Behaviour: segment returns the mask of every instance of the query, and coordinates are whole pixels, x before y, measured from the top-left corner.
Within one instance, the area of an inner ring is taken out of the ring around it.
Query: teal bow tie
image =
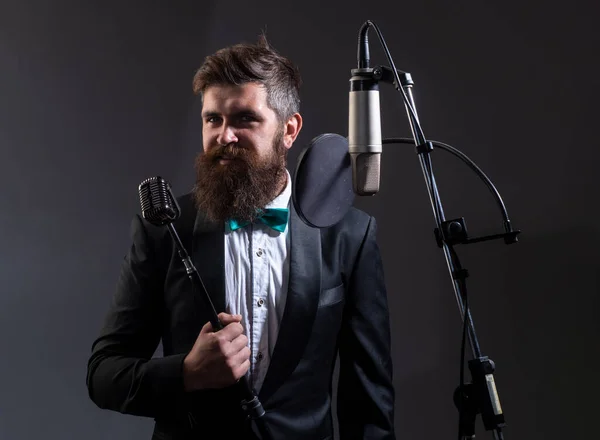
[[[266,208],[254,221],[265,224],[275,230],[280,232],[284,232],[288,221],[289,211],[287,208]],[[235,231],[236,229],[243,228],[251,222],[240,222],[235,219],[230,219],[228,222],[231,230]]]

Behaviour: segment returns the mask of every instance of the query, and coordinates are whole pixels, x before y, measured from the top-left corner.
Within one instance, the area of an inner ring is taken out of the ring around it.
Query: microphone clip
[[[506,232],[478,237],[473,238],[469,238],[466,225],[465,219],[462,217],[456,219],[446,220],[441,223],[441,230],[437,228],[434,229],[434,234],[438,247],[442,248],[444,242],[449,245],[464,244],[469,244],[498,239],[503,239],[506,244],[516,243],[518,240],[517,236],[522,231],[518,230],[513,230],[509,223],[505,225]]]
[[[351,73],[353,77],[358,77],[364,79],[369,79],[378,82],[382,82],[392,84],[398,91],[399,89],[393,70],[389,67],[384,65],[378,65],[371,68],[360,68],[352,69]],[[396,71],[401,83],[401,87],[412,87],[414,84],[410,73],[402,71],[397,69]]]

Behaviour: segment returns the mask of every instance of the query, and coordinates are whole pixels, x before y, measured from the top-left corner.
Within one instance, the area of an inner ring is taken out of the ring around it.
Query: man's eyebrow
[[[259,112],[251,108],[242,108],[235,111],[233,112],[236,114],[243,114],[254,115],[259,116]]]
[[[252,119],[262,120],[263,118],[260,113],[257,112],[251,109],[241,109],[241,110],[234,112],[234,117],[238,118],[241,117],[248,116],[254,118]]]
[[[245,116],[249,116],[253,118],[259,120],[263,117],[257,112],[251,109],[240,109],[233,112],[232,115],[235,118],[239,118]],[[221,114],[215,111],[208,110],[202,112],[202,118],[206,119],[212,117],[221,117]]]
[[[219,116],[219,115],[217,112],[208,110],[209,111],[203,111],[202,114],[202,118],[205,118]]]

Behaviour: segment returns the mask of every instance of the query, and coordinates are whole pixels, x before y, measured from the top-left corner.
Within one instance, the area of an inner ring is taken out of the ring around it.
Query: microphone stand
[[[493,430],[495,440],[503,439],[502,428],[506,425],[498,396],[493,375],[495,368],[494,362],[486,356],[482,355],[473,320],[466,297],[466,280],[468,273],[461,265],[457,254],[453,248],[454,244],[463,242],[468,238],[464,218],[446,220],[434,176],[430,154],[433,149],[432,143],[426,141],[419,127],[419,122],[412,92],[413,82],[410,74],[403,72],[400,81],[410,104],[405,103],[418,156],[425,180],[436,223],[435,236],[438,246],[442,248],[445,257],[462,320],[466,327],[473,358],[468,362],[473,382],[465,386],[461,383],[453,398],[460,414],[459,427],[459,439],[475,439],[475,420],[477,413],[481,413],[486,430]],[[413,111],[410,111],[409,104]]]
[[[210,316],[210,320],[213,330],[218,331],[224,327],[219,320],[218,315],[202,280],[183,244],[174,226],[171,221],[160,222],[166,225],[176,247],[179,255],[185,267],[187,275],[195,289],[203,293],[202,297]],[[273,440],[273,437],[263,417],[265,412],[260,401],[252,388],[248,377],[248,372],[235,384],[240,393],[242,410],[245,412],[249,420],[253,421],[261,440]],[[174,213],[180,214],[180,208],[176,198],[175,198],[169,185],[166,185],[165,191],[168,193],[168,199],[170,199],[170,204],[175,207]]]
[[[454,244],[465,244],[503,238],[506,244],[517,243],[517,234],[521,231],[513,231],[509,221],[504,221],[505,233],[469,239],[464,218],[446,220],[434,176],[430,154],[433,149],[432,142],[427,141],[421,129],[412,93],[413,82],[410,74],[384,66],[377,66],[371,69],[363,69],[363,75],[392,84],[400,91],[398,80],[406,98],[404,102],[409,119],[414,142],[426,184],[436,224],[434,232],[437,245],[443,250],[463,324],[463,343],[467,333],[473,357],[468,363],[473,383],[463,384],[464,369],[462,363],[464,356],[464,344],[461,348],[461,383],[454,393],[453,400],[459,411],[459,440],[473,440],[475,436],[475,417],[480,413],[486,430],[493,431],[495,440],[504,440],[502,429],[506,424],[494,380],[495,363],[482,353],[476,333],[472,315],[468,305],[466,282],[468,271],[463,268],[454,249]]]

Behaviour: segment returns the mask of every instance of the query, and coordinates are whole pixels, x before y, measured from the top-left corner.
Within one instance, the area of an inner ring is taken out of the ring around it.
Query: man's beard
[[[283,144],[283,133],[278,131],[273,141],[272,150],[268,157],[260,158],[255,151],[232,144],[216,147],[204,153],[200,153],[196,158],[195,164],[196,172],[196,184],[194,190],[194,197],[197,207],[204,212],[209,220],[216,222],[222,222],[233,217],[240,221],[253,221],[261,209],[276,197],[286,179],[286,149]],[[226,164],[222,165],[218,162],[222,156],[232,159]]]

